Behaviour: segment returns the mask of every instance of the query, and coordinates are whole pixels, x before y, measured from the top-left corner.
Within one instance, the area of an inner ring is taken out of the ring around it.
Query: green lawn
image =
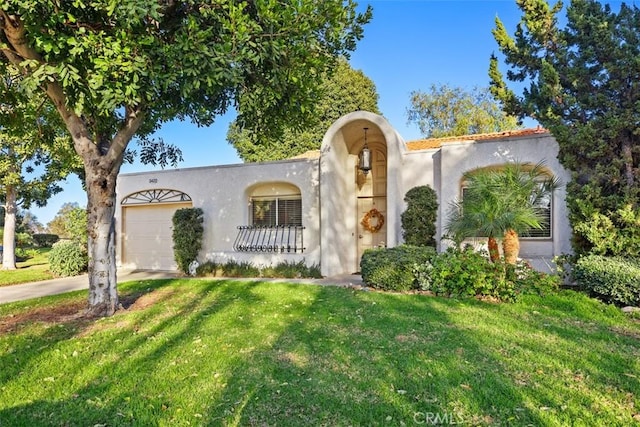
[[[5,286],[30,282],[48,280],[54,277],[49,270],[48,252],[52,249],[48,248],[39,248],[30,250],[31,257],[21,262],[17,262],[17,270],[0,270],[0,286]]]
[[[391,294],[309,285],[185,279],[177,280],[130,282],[120,287],[123,302],[132,306],[108,319],[84,320],[74,314],[85,305],[86,291],[0,306],[0,425],[105,426],[267,425],[288,426],[326,426],[425,425],[443,424],[537,426],[640,426],[640,324],[617,310],[570,291],[544,298],[528,296],[515,304],[495,304],[471,300],[450,300],[419,295]]]

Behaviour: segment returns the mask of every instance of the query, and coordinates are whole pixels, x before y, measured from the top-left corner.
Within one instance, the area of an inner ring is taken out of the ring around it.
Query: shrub
[[[221,273],[221,266],[213,261],[208,261],[201,264],[196,268],[196,276],[202,277],[207,276],[217,276],[219,270]]]
[[[548,274],[534,270],[528,263],[520,261],[515,266],[507,265],[507,277],[515,283],[515,289],[518,294],[536,294],[542,296],[557,292],[563,279],[562,274]]]
[[[260,273],[260,269],[248,262],[242,262],[230,261],[221,266],[222,275],[226,277],[259,277]]]
[[[50,247],[59,240],[59,236],[55,234],[36,233],[32,236],[35,244],[39,247]]]
[[[419,186],[411,189],[406,193],[404,200],[407,204],[407,208],[401,215],[401,221],[403,232],[403,237],[407,245],[422,246],[435,246],[435,241],[434,237],[436,232],[435,222],[437,218],[437,210],[438,206],[436,193],[430,186]]]
[[[200,276],[252,277],[279,278],[322,278],[319,265],[307,266],[303,260],[299,262],[289,262],[285,261],[274,266],[259,268],[247,262],[239,263],[235,261],[230,261],[224,264],[219,264],[212,261],[208,261],[198,266],[196,274]]]
[[[414,272],[414,266],[427,263],[437,253],[433,247],[419,246],[403,245],[399,247],[371,249],[366,250],[362,257],[360,266],[363,281],[367,285],[378,289],[400,291],[404,291],[416,288]]]
[[[414,267],[414,271],[419,289],[432,292],[437,295],[452,297],[465,297],[484,296],[496,298],[505,301],[511,301],[515,299],[515,283],[507,278],[506,265],[500,262],[494,264],[482,254],[473,250],[470,246],[462,250],[451,248],[433,258],[429,264],[422,266],[418,265]]]
[[[60,241],[54,244],[48,255],[50,266],[50,270],[56,275],[65,277],[77,275],[87,270],[88,260],[87,252],[83,246],[76,242],[72,241]]]
[[[285,261],[272,266],[263,268],[260,273],[262,277],[277,278],[320,278],[321,276],[319,266],[315,265],[310,267],[306,265],[304,260],[297,262],[291,262]]]
[[[173,229],[174,257],[180,270],[185,273],[189,273],[189,265],[196,259],[201,248],[204,229],[203,226],[203,210],[200,208],[186,208],[179,209],[175,212],[172,220],[173,224]]]
[[[623,305],[640,306],[640,260],[618,257],[607,257],[599,255],[589,255],[577,260],[572,273],[574,278],[581,287],[592,295],[607,302]]]
[[[588,241],[591,247],[589,253],[598,255],[621,256],[636,256],[640,251],[640,209],[634,209],[631,205],[627,205],[607,215],[597,212],[594,213],[586,220],[578,222],[574,225],[574,233]]]

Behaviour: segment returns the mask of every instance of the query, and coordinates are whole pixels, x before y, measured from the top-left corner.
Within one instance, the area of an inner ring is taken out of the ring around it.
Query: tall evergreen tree
[[[554,135],[559,145],[559,160],[573,175],[567,187],[567,199],[573,228],[596,214],[608,214],[627,204],[638,208],[640,192],[640,29],[640,8],[623,4],[616,13],[609,6],[594,0],[573,0],[566,9],[566,27],[560,28],[557,17],[563,9],[561,1],[552,6],[543,0],[516,0],[523,16],[512,38],[498,18],[493,33],[508,68],[506,80],[525,86],[520,96],[508,87],[498,65],[498,57],[492,56],[489,69],[492,92],[503,104],[508,113],[535,118]],[[588,250],[590,245],[578,233],[574,233],[577,238],[573,246],[578,252]]]

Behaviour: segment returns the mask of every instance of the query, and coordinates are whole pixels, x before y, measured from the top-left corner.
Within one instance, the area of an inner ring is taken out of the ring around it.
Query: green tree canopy
[[[6,74],[0,75],[0,201],[4,208],[2,221],[4,226],[3,243],[5,255],[2,264],[2,269],[16,269],[15,256],[16,234],[19,224],[17,215],[19,207],[27,209],[32,205],[44,206],[52,195],[63,189],[57,184],[78,166],[77,158],[70,143],[71,139],[62,130],[60,118],[43,93],[32,93],[21,85],[22,76],[14,70],[6,70]]]
[[[491,56],[490,71],[492,93],[502,101],[508,113],[535,118],[554,135],[559,145],[559,160],[573,175],[567,187],[567,200],[570,212],[570,219],[574,227],[598,213],[609,214],[628,204],[637,207],[640,194],[640,109],[640,9],[622,4],[617,14],[609,6],[594,0],[573,0],[566,9],[566,26],[562,29],[558,24],[558,16],[564,8],[561,1],[552,6],[543,0],[517,0],[523,15],[512,38],[503,24],[498,18],[493,33],[507,66],[506,80],[525,87],[519,95],[509,88],[498,66],[498,57]],[[579,233],[574,233],[578,238],[573,244],[578,252],[589,249]]]
[[[49,233],[58,235],[61,238],[69,239],[86,246],[87,238],[87,213],[85,208],[79,206],[78,202],[70,202],[62,205],[56,215],[51,221],[47,223],[47,228]]]
[[[227,138],[237,151],[240,158],[246,162],[254,162],[287,159],[307,151],[319,149],[324,135],[333,122],[345,114],[360,110],[365,110],[379,114],[378,103],[379,97],[374,83],[362,71],[352,69],[346,59],[340,59],[335,68],[324,73],[320,77],[319,95],[314,108],[315,114],[302,125],[291,123],[282,130],[282,134],[261,130],[255,131],[240,127],[237,121],[231,123],[228,131]]]
[[[428,92],[413,91],[410,98],[411,104],[407,111],[408,123],[413,123],[417,125],[423,136],[433,138],[495,132],[519,128],[518,119],[504,113],[499,103],[494,100],[488,88],[480,88],[476,87],[469,91],[460,87],[452,87],[446,84],[432,84]]]
[[[0,74],[15,69],[23,75],[25,85],[34,90],[42,89],[56,108],[73,140],[73,146],[84,164],[84,177],[88,196],[89,262],[89,309],[93,315],[111,315],[119,304],[116,286],[114,213],[116,179],[132,137],[146,138],[164,122],[176,119],[189,119],[199,125],[207,125],[231,107],[238,107],[240,126],[261,129],[278,128],[296,118],[302,120],[310,115],[317,92],[317,77],[331,67],[337,57],[353,50],[371,16],[370,8],[359,14],[353,0],[283,0],[275,2],[127,0],[76,0],[72,2],[4,0],[0,9]],[[164,150],[161,154],[176,154],[175,150]]]

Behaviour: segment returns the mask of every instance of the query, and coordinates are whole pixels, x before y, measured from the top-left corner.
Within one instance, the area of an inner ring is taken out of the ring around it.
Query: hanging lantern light
[[[359,155],[359,162],[358,166],[361,171],[366,175],[372,168],[371,150],[369,148],[367,142],[367,134],[368,128],[364,126],[364,146]]]

